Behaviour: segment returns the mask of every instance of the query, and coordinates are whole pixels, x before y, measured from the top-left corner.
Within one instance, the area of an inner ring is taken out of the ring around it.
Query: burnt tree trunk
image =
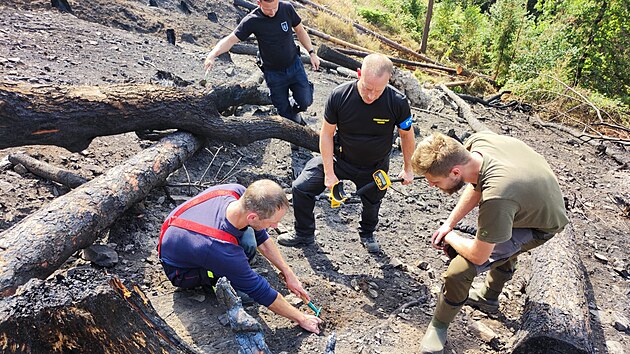
[[[17,153],[8,155],[9,161],[15,165],[20,164],[24,166],[28,171],[36,175],[56,182],[71,188],[75,188],[87,182],[87,180],[81,176],[74,173],[40,161],[24,153]]]
[[[202,353],[187,344],[164,322],[138,287],[127,288],[117,278],[113,278],[90,268],[72,268],[66,275],[60,275],[52,281],[33,280],[23,287],[20,294],[8,298],[0,299],[0,347],[3,353],[185,353]]]
[[[337,64],[341,66],[355,71],[362,66],[360,62],[332,48],[322,44],[318,47],[317,55],[321,58],[326,60]]]
[[[448,73],[456,75],[461,74],[462,70],[462,67],[455,68],[451,68],[443,66],[412,61],[397,58],[389,56],[387,57],[394,63],[401,64],[409,66],[427,68],[439,70],[444,71]],[[337,51],[343,54],[355,56],[360,57],[365,57],[370,54],[369,52],[353,50],[349,49],[338,48]]]
[[[93,87],[89,86],[75,87],[41,86],[0,84],[0,149],[25,145],[56,145],[74,152],[86,149],[94,137],[118,134],[133,131],[156,129],[160,130],[176,128],[215,139],[242,145],[268,138],[282,139],[311,150],[318,151],[318,133],[281,117],[223,117],[219,113],[230,107],[246,103],[255,104],[270,104],[268,93],[258,90],[258,82],[249,82],[240,85],[220,86],[209,92],[202,92],[191,89],[151,85],[121,85]]]
[[[459,108],[461,116],[465,119],[472,129],[476,132],[484,131],[489,130],[485,125],[476,118],[469,105],[461,98],[451,90],[444,85],[440,83],[439,88],[446,93],[449,98],[456,103]]]
[[[56,199],[46,206],[0,234],[0,298],[14,294],[17,288],[32,278],[46,279],[76,251],[92,244],[98,237],[100,232],[107,228],[127,209],[142,199],[156,186],[164,182],[169,175],[176,170],[201,147],[202,142],[191,134],[180,132],[163,139],[158,143],[104,174],[85,184],[67,194]]]
[[[528,353],[548,353],[550,348],[559,353],[593,353],[592,334],[589,311],[586,294],[586,285],[588,281],[583,265],[575,247],[575,237],[573,227],[569,224],[562,233],[558,234],[542,246],[532,250],[531,264],[530,268],[532,276],[527,285],[526,292],[528,297],[526,302],[520,330],[516,333],[514,349],[513,353],[523,354]]]
[[[230,53],[245,55],[256,56],[258,51],[258,45],[252,45],[237,43],[230,49]],[[338,69],[338,64],[325,60],[324,61],[322,57],[320,60],[320,67],[330,69]],[[301,54],[300,57],[302,63],[307,65],[311,64],[310,56]]]

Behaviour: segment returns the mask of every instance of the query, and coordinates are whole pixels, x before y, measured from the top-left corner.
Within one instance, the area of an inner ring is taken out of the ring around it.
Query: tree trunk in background
[[[100,233],[111,225],[123,212],[142,199],[155,187],[164,182],[169,175],[176,170],[201,147],[202,141],[189,133],[179,132],[166,138],[104,174],[51,202],[45,207],[34,213],[0,234],[0,297],[11,296],[18,287],[33,278],[45,279],[57,269],[76,251],[89,246],[99,237]]]
[[[136,285],[130,290],[118,280],[92,268],[74,268],[51,281],[45,282],[40,280],[29,282],[18,295],[0,300],[0,347],[4,352],[25,353],[184,353],[188,354],[201,353],[184,342],[164,321],[157,313],[147,298]]]
[[[427,45],[428,37],[430,29],[430,23],[432,18],[432,14],[434,2],[434,0],[428,0],[426,19],[425,22],[422,36],[420,52],[423,54],[426,54]]]
[[[194,88],[166,87],[146,84],[142,85],[85,86],[73,87],[0,84],[0,148],[28,145],[57,145],[75,153],[88,147],[94,137],[112,135],[142,130],[180,129],[204,136],[241,145],[268,138],[282,139],[311,150],[318,151],[318,133],[281,117],[224,117],[219,113],[230,107],[245,104],[271,104],[268,92],[259,90],[258,82],[253,81],[240,84],[218,87],[211,91],[202,92]]]
[[[606,12],[608,8],[608,4],[607,0],[603,0],[600,6],[598,14],[592,26],[588,26],[592,32],[583,48],[583,52],[576,66],[576,72],[573,84],[574,87],[577,86],[582,76],[582,71],[588,55],[587,52],[591,47],[594,41],[595,37],[600,29],[600,25]]]

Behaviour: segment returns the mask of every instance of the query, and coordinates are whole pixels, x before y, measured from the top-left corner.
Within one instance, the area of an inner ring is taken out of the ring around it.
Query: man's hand
[[[332,189],[335,184],[339,182],[339,180],[335,174],[333,173],[329,174],[325,174],[324,184],[328,189]]]
[[[204,67],[206,75],[212,68],[213,68],[215,59],[216,59],[212,54],[208,54],[204,62]]]
[[[444,224],[437,230],[436,230],[432,236],[432,241],[431,239],[432,246],[436,249],[441,250],[445,249],[443,244],[445,236],[452,231],[451,227],[445,224]]]
[[[279,274],[281,278],[285,281],[287,288],[294,294],[299,297],[305,299],[310,302],[310,297],[304,288],[303,288],[301,283],[294,273],[290,272],[290,274],[286,275],[281,271]]]
[[[316,53],[311,53],[310,56],[310,60],[313,70],[318,71],[320,66],[320,60]]]
[[[404,170],[399,173],[398,178],[402,178],[403,179],[402,183],[403,185],[407,185],[413,182],[414,176],[413,172],[411,171]]]
[[[320,332],[318,325],[322,323],[321,319],[312,315],[306,314],[305,313],[303,319],[298,322],[301,327],[306,330],[313,333],[319,334]]]

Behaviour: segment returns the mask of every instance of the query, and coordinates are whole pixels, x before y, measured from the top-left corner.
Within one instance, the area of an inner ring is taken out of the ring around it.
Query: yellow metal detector
[[[329,198],[331,202],[331,208],[337,208],[344,202],[348,199],[348,195],[345,193],[342,181],[339,181],[330,189]]]

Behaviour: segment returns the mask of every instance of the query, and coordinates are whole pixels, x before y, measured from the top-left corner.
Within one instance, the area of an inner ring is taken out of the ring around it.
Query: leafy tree
[[[526,21],[526,2],[522,0],[498,0],[490,9],[491,22],[493,37],[492,51],[494,59],[494,78],[504,79],[508,74],[508,70],[514,58],[515,51],[521,30]]]

